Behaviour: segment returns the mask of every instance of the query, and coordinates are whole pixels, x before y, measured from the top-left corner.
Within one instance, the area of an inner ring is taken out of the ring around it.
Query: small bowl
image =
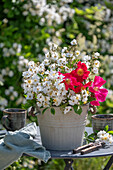
[[[105,126],[108,125],[109,126],[109,130],[113,130],[113,114],[97,114],[99,115],[94,115],[90,118],[92,118],[92,124],[93,130],[94,132],[102,130],[104,130]]]

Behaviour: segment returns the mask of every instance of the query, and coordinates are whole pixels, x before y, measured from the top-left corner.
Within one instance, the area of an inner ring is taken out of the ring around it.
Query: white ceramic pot
[[[85,127],[86,123],[88,107],[89,106],[88,104],[82,106],[82,111],[81,115],[76,114],[73,110],[67,113],[68,114],[63,114],[63,113],[60,107],[54,107],[55,111],[55,115],[52,115],[50,109],[47,109],[44,114],[38,114],[38,122],[40,129],[41,137],[42,141],[42,145],[45,146],[46,149],[55,150],[71,150],[78,147],[82,145]]]

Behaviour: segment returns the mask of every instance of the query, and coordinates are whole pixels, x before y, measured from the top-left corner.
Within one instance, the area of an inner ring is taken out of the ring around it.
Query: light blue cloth
[[[35,123],[31,123],[29,124],[23,128],[17,131],[13,132],[7,132],[7,133],[4,138],[0,140],[0,170],[1,170],[7,167],[20,158],[23,154],[23,153],[28,155],[31,156],[38,158],[44,161],[45,162],[47,162],[50,157],[50,152],[48,151],[41,145],[32,139],[36,137],[37,133],[37,127]]]

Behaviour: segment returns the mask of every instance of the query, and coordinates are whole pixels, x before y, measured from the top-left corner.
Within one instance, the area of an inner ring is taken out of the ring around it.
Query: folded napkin
[[[36,123],[31,123],[29,124],[23,128],[19,130],[14,132],[8,131],[4,138],[0,140],[0,170],[1,170],[7,167],[17,160],[24,154],[26,154],[33,157],[38,158],[42,160],[46,163],[51,156],[50,157],[50,152],[46,150],[43,146],[36,142],[39,140],[34,140],[35,137],[37,137],[37,128]]]

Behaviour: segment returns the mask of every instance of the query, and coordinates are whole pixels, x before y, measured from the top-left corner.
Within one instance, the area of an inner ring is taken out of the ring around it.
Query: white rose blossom
[[[75,51],[75,55],[78,56],[80,55],[80,51],[76,50],[78,51]]]
[[[98,68],[96,67],[93,68],[93,73],[96,74],[98,74]]]
[[[65,106],[64,114],[66,114],[73,108],[70,106],[66,107]]]
[[[97,59],[100,55],[97,51],[96,54],[95,52],[93,57]]]
[[[74,55],[71,53],[66,53],[66,57],[72,57]]]
[[[83,60],[87,61],[92,59],[91,58],[89,55],[85,55],[84,57],[83,55]]]
[[[26,99],[28,100],[29,98],[29,100],[33,99],[33,93],[27,93],[27,95]]]
[[[72,105],[78,104],[79,100],[80,102],[81,97],[78,93],[76,96],[71,96],[70,99],[72,100],[69,100],[69,104]]]
[[[98,68],[100,64],[101,63],[97,60],[95,60],[94,63],[94,67],[97,67]]]
[[[71,41],[71,45],[77,45],[77,43],[76,39],[74,39]]]

